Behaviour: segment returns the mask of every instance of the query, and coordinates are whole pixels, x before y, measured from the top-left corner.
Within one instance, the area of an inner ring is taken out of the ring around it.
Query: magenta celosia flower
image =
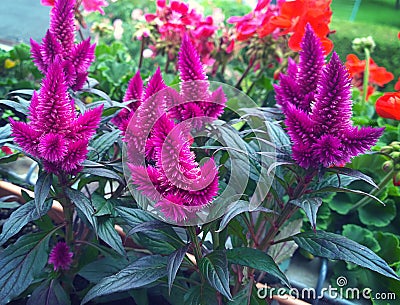
[[[204,122],[216,119],[221,115],[226,103],[226,98],[221,87],[213,92],[209,91],[209,83],[198,53],[186,35],[183,40],[179,55],[178,68],[181,82],[179,95],[176,91],[170,90],[166,100],[166,104],[168,108],[169,115],[173,118],[179,121],[184,121],[191,118],[199,117]]]
[[[62,66],[65,76],[66,83],[74,90],[80,90],[83,86],[87,78],[87,70],[95,58],[94,53],[95,45],[90,45],[90,39],[85,40],[75,45],[75,35],[74,12],[75,0],[56,0],[51,12],[50,28],[43,39],[41,45],[31,38],[31,50],[33,61],[42,73],[46,74],[49,66],[55,59],[57,55],[62,62]]]
[[[292,151],[292,157],[301,166],[305,168],[324,166],[340,165],[349,162],[352,157],[363,153],[371,148],[383,132],[383,128],[362,127],[360,129],[352,125],[351,119],[352,113],[352,105],[350,87],[351,80],[347,71],[336,53],[333,54],[329,63],[325,63],[322,46],[319,38],[315,35],[311,26],[307,25],[306,32],[302,42],[299,65],[290,60],[287,75],[280,76],[280,84],[275,86],[277,103],[281,105],[286,118],[285,122],[288,132],[293,144]]]
[[[210,159],[201,166],[196,162],[194,153],[190,149],[191,141],[189,124],[180,123],[170,116],[166,106],[166,96],[172,91],[167,88],[162,80],[160,70],[158,70],[149,82],[143,98],[131,119],[125,134],[125,140],[127,144],[127,153],[128,163],[131,173],[132,182],[142,194],[155,202],[155,207],[160,210],[167,219],[177,222],[184,220],[197,211],[203,206],[209,204],[218,193],[218,172],[213,159]],[[128,91],[134,87],[133,83],[128,86]]]
[[[40,159],[43,163],[45,170],[51,173],[59,173],[64,172],[68,174],[75,173],[81,169],[81,163],[86,159],[88,142],[93,135],[99,124],[103,107],[98,107],[87,111],[83,114],[77,116],[73,101],[69,96],[62,65],[62,61],[56,58],[54,62],[50,64],[39,93],[34,92],[29,109],[29,123],[17,121],[10,119],[14,141],[26,152],[36,158]]]
[[[73,254],[70,250],[69,246],[64,242],[58,242],[53,248],[50,253],[48,261],[48,263],[53,265],[54,267],[54,271],[57,271],[61,269],[63,270],[67,270],[70,268],[72,261]]]

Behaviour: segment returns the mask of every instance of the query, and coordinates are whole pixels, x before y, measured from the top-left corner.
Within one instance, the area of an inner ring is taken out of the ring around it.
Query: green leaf
[[[12,153],[14,154],[7,155],[3,157],[0,157],[0,164],[3,164],[12,162],[17,160],[19,156],[19,153]]]
[[[276,264],[279,264],[288,259],[294,254],[298,247],[296,243],[292,240],[286,241],[284,241],[275,243],[269,247],[267,253],[272,257]],[[275,236],[274,240],[277,241],[285,239],[296,234],[300,233],[303,223],[303,219],[301,218],[288,222],[286,222],[284,226],[281,228],[279,233]]]
[[[385,227],[391,223],[396,216],[396,209],[397,211],[396,205],[394,201],[390,199],[385,200],[386,206],[382,206],[374,203],[368,204],[359,208],[358,211],[359,218],[362,223],[369,226],[370,225],[378,227]]]
[[[6,304],[14,298],[20,295],[33,281],[38,275],[42,273],[48,259],[49,241],[52,232],[48,233],[37,233],[23,236],[17,240],[15,244],[11,245],[0,254],[0,299],[2,304]]]
[[[205,277],[211,286],[215,288],[219,292],[230,300],[232,300],[232,297],[229,286],[229,277],[228,264],[227,257],[225,251],[221,251],[217,250],[212,252],[199,260],[198,266],[200,271]]]
[[[184,296],[184,304],[187,305],[218,305],[219,303],[216,296],[216,291],[213,289],[208,285],[197,285],[193,286],[188,290]]]
[[[21,114],[27,115],[28,113],[28,108],[29,104],[27,103],[19,103],[14,101],[8,100],[0,100],[0,104],[2,104],[7,106],[18,112],[23,113]]]
[[[315,198],[298,199],[292,200],[288,202],[299,207],[304,210],[313,228],[315,229],[316,227],[317,214],[318,210],[322,203],[322,199],[318,197],[313,197]]]
[[[39,304],[54,305],[67,305],[71,304],[68,296],[60,284],[58,280],[52,278],[52,280],[44,282],[33,291],[32,294],[28,300],[27,305],[35,305]]]
[[[378,252],[381,248],[378,242],[375,238],[373,234],[370,230],[363,228],[357,225],[352,224],[348,224],[343,226],[343,230],[342,235],[358,243],[367,247],[371,250],[375,252]]]
[[[0,245],[2,245],[10,238],[19,232],[24,226],[30,222],[38,219],[46,214],[50,209],[52,205],[52,200],[46,200],[39,210],[37,209],[34,201],[30,201],[21,206],[11,214],[9,218],[5,222],[3,225],[1,234],[0,235]]]
[[[235,248],[227,251],[227,258],[230,263],[239,265],[246,266],[265,272],[274,276],[281,280],[285,285],[290,286],[289,281],[283,272],[279,268],[271,257],[267,254],[260,250],[251,248]]]
[[[86,265],[79,271],[79,275],[83,277],[89,281],[93,283],[98,283],[104,278],[112,275],[116,273],[120,270],[126,267],[129,263],[129,261],[125,259],[116,259],[108,256],[106,257],[92,262]]]
[[[171,226],[167,223],[162,222],[158,220],[151,220],[153,221],[144,222],[140,224],[137,225],[128,231],[127,236],[129,236],[135,233],[144,232],[169,227]]]
[[[50,174],[46,172],[42,172],[39,176],[37,181],[34,187],[34,192],[35,196],[34,199],[35,205],[38,211],[43,210],[43,205],[50,191],[50,189],[52,182],[52,174]]]
[[[343,236],[323,231],[317,231],[315,232],[305,232],[293,236],[293,240],[302,248],[314,255],[328,258],[329,259],[335,259],[342,260],[353,263],[362,267],[364,267],[384,275],[398,280],[399,278],[383,259],[378,256],[371,250]]]
[[[228,209],[228,211],[223,217],[220,223],[219,228],[216,232],[221,232],[227,226],[230,221],[238,215],[245,212],[249,212],[250,210],[250,204],[248,201],[240,200],[236,202],[235,203],[235,204]],[[254,210],[252,210],[252,212],[261,211],[267,213],[277,213],[273,211],[263,207],[259,207]]]
[[[170,256],[169,254],[167,268],[168,280],[169,294],[171,291],[171,289],[178,270],[189,248],[190,244],[188,244],[183,247],[174,251]]]
[[[101,195],[97,194],[98,193],[94,193],[92,194],[91,195],[91,200],[93,204],[95,210],[95,214],[94,215],[98,217],[103,216],[109,215],[113,215],[113,205],[110,200],[108,200]]]
[[[124,179],[119,175],[115,172],[106,168],[102,167],[103,168],[88,167],[84,167],[81,173],[93,175],[100,177],[104,177],[116,180],[121,184],[124,185],[126,184]]]
[[[159,255],[154,255],[150,256],[146,256],[137,260],[114,275],[105,278],[92,288],[85,296],[81,304],[84,304],[97,297],[117,292],[126,291],[132,289],[141,287],[150,284],[163,277],[167,274],[166,270],[167,258]]]
[[[103,73],[103,74],[109,82],[115,85],[120,85],[124,76],[131,70],[129,64],[125,63],[120,63],[116,61],[107,60],[104,63],[107,68]]]
[[[91,149],[94,150],[89,152],[88,159],[92,159],[95,158],[99,160],[102,158],[102,157],[121,136],[120,133],[121,133],[119,129],[115,129],[115,130],[106,133],[100,136],[95,138],[90,144]]]
[[[144,222],[146,222],[156,220],[156,218],[152,216],[153,215],[141,209],[130,208],[121,206],[116,206],[116,210],[119,215],[124,221],[128,226],[134,227]]]
[[[400,258],[400,242],[399,237],[391,233],[387,232],[375,232],[375,234],[374,235],[380,246],[380,250],[377,254],[387,261],[390,265],[395,264],[399,262]]]
[[[361,180],[366,182],[376,188],[378,188],[378,187],[371,177],[368,176],[357,170],[351,169],[352,168],[340,167],[331,167],[333,168],[328,168],[327,171],[336,173],[352,177],[358,179],[356,180]]]
[[[125,254],[125,250],[123,246],[121,237],[115,229],[113,220],[110,218],[106,218],[108,219],[103,219],[99,220],[98,225],[98,236],[105,242],[115,250],[115,251],[124,256]]]
[[[75,205],[80,212],[84,215],[86,219],[92,226],[96,233],[97,231],[98,233],[98,227],[97,218],[94,216],[95,212],[94,208],[90,200],[81,192],[77,190],[71,189],[66,189],[65,192],[68,197]]]
[[[369,193],[364,192],[360,190],[356,190],[339,187],[327,187],[311,192],[314,193],[318,193],[333,192],[337,192],[350,193],[367,196],[376,201],[384,206],[385,206],[384,201],[383,203],[380,199]]]

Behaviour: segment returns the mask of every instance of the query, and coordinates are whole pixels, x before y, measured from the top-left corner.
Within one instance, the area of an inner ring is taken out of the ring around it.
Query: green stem
[[[235,86],[236,89],[240,89],[241,85],[242,82],[250,71],[253,66],[255,62],[255,60],[254,59],[250,59],[250,61],[246,69],[243,73],[241,77],[238,81]]]
[[[368,102],[367,101],[368,85],[369,81],[369,77],[370,55],[370,51],[366,48],[364,49],[365,55],[365,67],[363,81],[363,92],[362,103]]]
[[[271,242],[285,222],[298,210],[298,207],[288,202],[278,217],[278,219],[272,224],[263,240],[262,241],[259,248],[263,251],[266,251],[271,243]]]
[[[195,226],[191,226],[187,228],[189,229],[188,230],[191,241],[193,243],[194,247],[194,254],[196,259],[197,265],[202,257],[202,253],[201,248],[196,232],[196,228]]]
[[[376,196],[380,195],[383,191],[385,186],[392,180],[393,174],[393,170],[391,170],[383,179],[380,183],[379,182],[378,188],[374,189],[370,194],[376,197]],[[366,196],[365,196],[353,205],[349,211],[349,213],[354,210],[367,204],[371,199],[370,197]]]

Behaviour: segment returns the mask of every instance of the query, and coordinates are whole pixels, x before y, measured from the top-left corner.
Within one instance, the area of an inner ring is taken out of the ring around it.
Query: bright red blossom
[[[370,58],[369,69],[369,82],[368,86],[367,99],[375,90],[374,85],[381,87],[393,80],[394,78],[393,74],[389,72],[383,67],[377,65],[372,58]],[[352,85],[362,90],[363,86],[363,82],[366,60],[361,60],[354,54],[349,54],[346,58],[347,60],[345,64],[350,74],[353,79],[352,81]]]
[[[386,93],[377,100],[376,105],[375,104],[377,114],[382,117],[385,118],[397,120],[400,120],[400,92],[389,92],[391,93]]]
[[[330,32],[329,25],[332,14],[330,7],[331,0],[307,0],[285,1],[280,0],[277,5],[271,5],[269,0],[259,0],[255,9],[250,13],[242,17],[234,16],[228,19],[228,22],[236,24],[237,38],[240,41],[245,41],[257,34],[261,38],[274,33],[281,35],[292,34],[289,39],[289,47],[295,51],[300,51],[301,47],[301,40],[304,35],[306,25],[310,24],[321,41],[325,54],[330,53],[333,47],[332,42],[326,37]]]

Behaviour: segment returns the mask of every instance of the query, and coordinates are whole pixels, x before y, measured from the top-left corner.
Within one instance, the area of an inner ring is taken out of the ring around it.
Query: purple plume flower
[[[129,125],[126,130],[124,139],[127,144],[127,150],[128,165],[131,171],[132,182],[142,194],[155,202],[155,206],[164,214],[166,218],[177,222],[185,220],[192,213],[196,212],[203,206],[209,204],[218,193],[218,172],[213,159],[208,160],[201,167],[196,160],[196,156],[190,149],[191,144],[190,125],[174,120],[166,106],[168,97],[176,93],[180,97],[178,92],[166,87],[162,79],[159,69],[148,82],[143,98],[130,120]],[[128,86],[128,92],[133,92],[131,96],[137,96],[140,81],[137,79]],[[217,92],[215,99],[221,99],[221,92]]]
[[[54,62],[50,64],[46,76],[42,82],[42,86],[38,94],[34,93],[31,104],[29,108],[29,116],[30,122],[28,123],[11,120],[12,133],[14,140],[23,150],[42,161],[46,171],[53,173],[60,173],[73,174],[80,170],[82,162],[86,159],[88,142],[93,135],[100,122],[102,110],[102,106],[89,110],[78,116],[68,92],[65,80],[65,76],[62,72],[62,61],[57,57]]]
[[[209,84],[202,62],[195,48],[192,44],[188,36],[184,36],[179,54],[178,67],[181,81],[180,88],[180,93],[175,93],[171,90],[167,99],[167,105],[168,111],[171,117],[181,122],[193,118],[201,118],[196,122],[194,127],[201,127],[203,123],[215,119],[222,114],[224,108],[226,103],[226,97],[221,87],[213,92],[210,91]]]
[[[54,267],[54,271],[57,271],[61,269],[64,270],[68,270],[72,264],[72,260],[73,254],[70,250],[69,246],[64,242],[58,242],[53,248],[50,253],[48,261],[48,263],[53,265]]]
[[[39,44],[31,38],[31,54],[34,62],[40,71],[44,74],[46,74],[50,65],[59,57],[62,62],[62,69],[65,75],[66,85],[75,90],[81,90],[87,79],[87,70],[94,59],[94,53],[95,45],[91,45],[89,39],[75,45],[75,33],[74,14],[75,0],[56,0],[51,12],[50,28],[43,39],[41,44]]]
[[[293,144],[292,151],[292,157],[301,166],[305,168],[315,168],[321,165],[327,167],[334,165],[340,165],[349,162],[351,158],[367,151],[374,145],[383,132],[383,128],[363,127],[359,129],[351,124],[352,106],[350,87],[351,80],[347,71],[336,53],[333,54],[329,63],[325,63],[322,46],[319,38],[315,35],[311,26],[307,25],[306,32],[302,42],[299,64],[290,59],[287,74],[281,76],[279,85],[275,85],[277,101],[286,117],[285,123]]]

